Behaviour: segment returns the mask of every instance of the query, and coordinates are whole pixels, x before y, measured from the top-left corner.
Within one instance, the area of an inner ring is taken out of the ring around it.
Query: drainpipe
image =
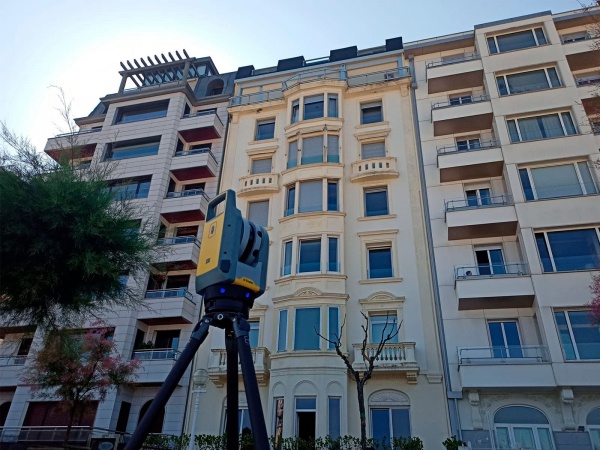
[[[417,89],[417,84],[415,80],[415,73],[414,56],[409,56],[410,69],[413,79],[410,91],[412,104],[413,120],[417,150],[417,155],[420,169],[419,172],[422,196],[422,203],[424,214],[425,223],[433,289],[434,303],[436,314],[436,323],[440,340],[440,347],[442,359],[443,371],[445,380],[451,433],[462,440],[462,434],[457,400],[463,396],[461,392],[454,392],[451,390],[447,349],[446,345],[445,332],[443,324],[439,288],[437,274],[429,209],[428,208],[428,196],[424,171],[424,165],[422,153],[421,139],[415,90]]]

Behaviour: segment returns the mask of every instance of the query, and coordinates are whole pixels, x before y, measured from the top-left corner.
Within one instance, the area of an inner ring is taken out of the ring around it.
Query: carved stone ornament
[[[312,288],[303,288],[301,289],[300,289],[294,293],[294,297],[314,297],[319,296],[322,294],[319,290]]]
[[[382,390],[372,393],[368,400],[369,405],[373,406],[384,405],[388,405],[392,404],[396,406],[410,406],[410,400],[408,396],[404,393],[400,391],[390,390]]]

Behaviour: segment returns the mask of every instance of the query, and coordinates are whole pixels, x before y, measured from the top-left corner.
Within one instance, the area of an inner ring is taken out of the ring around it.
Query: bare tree
[[[350,374],[351,379],[356,382],[358,404],[361,429],[361,450],[367,450],[366,415],[364,396],[364,386],[371,377],[375,366],[375,362],[383,351],[387,343],[391,341],[398,335],[401,323],[397,327],[395,319],[389,322],[389,316],[386,316],[386,321],[378,340],[374,351],[368,351],[369,338],[368,317],[363,311],[361,313],[366,323],[361,326],[363,333],[363,337],[360,353],[362,357],[364,365],[364,370],[359,370],[354,367],[349,357],[343,350],[342,340],[343,330],[346,322],[345,317],[340,330],[339,334],[333,333],[333,339],[324,336],[317,332],[322,339],[334,346],[337,355],[342,359]]]

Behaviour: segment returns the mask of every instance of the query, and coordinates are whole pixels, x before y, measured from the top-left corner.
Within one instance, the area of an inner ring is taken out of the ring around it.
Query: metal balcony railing
[[[600,75],[593,75],[591,76],[576,78],[575,79],[577,86],[585,86],[589,85],[600,84]]]
[[[524,276],[529,275],[529,268],[527,263],[523,262],[517,262],[515,263],[501,263],[481,264],[474,266],[461,266],[455,267],[455,280],[459,280],[485,278],[507,276]]]
[[[283,90],[286,90],[298,85],[309,82],[325,80],[341,80],[343,76],[343,72],[338,69],[322,69],[313,71],[300,73],[296,75],[289,78],[282,83]]]
[[[374,72],[348,77],[347,81],[348,83],[348,87],[354,87],[367,85],[391,81],[409,77],[411,76],[410,69],[409,67],[402,67],[384,71]]]
[[[453,153],[462,152],[468,152],[481,150],[500,146],[499,142],[495,140],[490,140],[486,141],[482,141],[478,143],[465,145],[463,144],[460,145],[458,144],[440,147],[437,147],[437,151],[438,155]]]
[[[445,201],[445,211],[448,212],[460,210],[493,207],[513,205],[512,196],[504,194],[500,195],[485,197],[485,196],[474,198],[465,198]]]
[[[98,132],[103,130],[100,128],[91,128],[93,129],[82,130],[71,132],[64,133],[56,135],[55,138],[71,136],[87,134]]]
[[[145,360],[176,360],[179,356],[181,352],[175,349],[169,348],[163,348],[161,349],[150,349],[136,350],[133,352],[132,359]]]
[[[517,363],[543,363],[549,361],[547,348],[543,346],[503,346],[481,347],[466,347],[458,348],[458,356],[459,364],[464,365],[504,364],[510,361]]]
[[[584,32],[572,34],[560,37],[563,44],[573,43],[596,38],[597,36],[587,31],[584,31]]]
[[[476,53],[466,53],[462,55],[457,55],[454,57],[442,58],[426,62],[426,67],[429,68],[433,67],[449,65],[463,62],[468,61],[476,60],[480,59],[480,55]]]
[[[0,442],[60,442],[64,441],[67,428],[66,426],[24,426],[22,427],[0,427]],[[78,442],[83,443],[87,442],[90,437],[94,436],[119,435],[123,436],[127,434],[103,428],[96,428],[85,426],[72,426],[69,436],[69,442],[73,443]]]
[[[178,237],[173,237],[161,238],[157,239],[157,245],[174,245],[190,243],[196,243],[199,247],[200,241],[194,236],[180,236]]]
[[[490,100],[489,96],[485,95],[481,95],[477,96],[468,96],[462,97],[455,99],[451,99],[447,101],[433,103],[431,107],[432,110],[436,109],[440,109],[476,103],[485,102]]]
[[[209,148],[200,148],[196,149],[176,152],[174,155],[176,157],[192,155],[207,153],[216,161],[216,159]]]
[[[187,288],[182,287],[182,288],[165,289],[157,290],[150,290],[146,291],[145,296],[146,299],[154,299],[167,298],[184,297],[193,302],[193,296],[191,292],[189,292]]]
[[[0,356],[0,367],[5,366],[20,366],[24,365],[27,359],[27,356],[24,356],[18,355],[16,356]]]
[[[200,195],[202,196],[208,201],[209,199],[203,189],[194,189],[192,190],[183,191],[175,192],[168,192],[166,196],[166,198],[178,198],[192,196]]]
[[[223,123],[219,116],[217,115],[217,111],[215,110],[206,110],[202,111],[199,111],[195,113],[183,114],[182,119],[204,116],[214,115],[217,120],[223,125]]]

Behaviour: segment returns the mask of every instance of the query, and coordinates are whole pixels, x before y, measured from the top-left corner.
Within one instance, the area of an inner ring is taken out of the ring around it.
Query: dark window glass
[[[320,350],[320,338],[317,333],[320,331],[320,308],[300,308],[295,310],[295,329],[294,350]],[[304,399],[296,398],[296,409],[302,409],[315,408],[316,404],[315,398],[306,398]]]
[[[498,46],[499,52],[503,52],[533,47],[536,46],[536,43],[532,30],[528,30],[524,31],[512,33],[498,36],[497,35],[496,39]]]
[[[291,274],[292,254],[292,241],[288,241],[284,243],[284,252],[283,259],[282,276],[283,276]]]
[[[550,257],[547,245],[546,244],[544,233],[536,233],[535,236],[538,249],[544,272],[552,272],[553,268]]]
[[[338,96],[335,94],[329,94],[328,97],[328,117],[338,118]]]
[[[582,229],[578,230],[572,230],[552,232],[546,233],[551,250],[556,271],[583,270],[589,270],[600,269],[600,243],[598,240],[596,229]],[[546,266],[544,263],[544,270],[547,271]]]
[[[494,54],[499,52],[498,51],[495,40],[493,37],[489,37],[487,40],[490,53],[490,54]]]
[[[275,121],[271,119],[269,120],[265,120],[257,122],[257,126],[256,141],[261,140],[270,139],[274,138]]]
[[[109,192],[111,192],[116,200],[128,200],[140,198],[147,198],[151,182],[151,177],[145,177],[145,178],[116,182],[109,186]]]
[[[374,102],[376,103],[365,104],[361,106],[361,124],[366,124],[375,123],[383,121],[382,112],[382,107],[381,102]]]
[[[365,216],[368,217],[376,216],[385,215],[389,214],[388,205],[387,193],[387,189],[379,189],[375,190],[365,190]]]
[[[295,186],[288,188],[287,195],[286,208],[284,216],[285,215],[286,216],[294,214],[295,210],[295,190],[296,192]]]
[[[292,103],[291,118],[291,122],[292,124],[295,123],[299,120],[299,101],[297,100],[293,102]]]
[[[391,248],[381,248],[379,249],[369,249],[368,251],[369,265],[368,278],[372,279],[379,278],[388,278],[393,276],[391,256]]]
[[[328,272],[338,272],[340,271],[338,259],[338,238],[334,237],[328,237]]]
[[[304,109],[303,120],[307,120],[311,119],[324,117],[324,95],[318,95],[316,96],[310,96],[304,98]]]
[[[106,144],[106,153],[105,160],[115,160],[126,159],[145,156],[154,155],[158,153],[160,142],[160,136],[143,139]]]
[[[500,96],[501,95],[504,96],[504,95],[508,95],[508,91],[505,80],[503,76],[496,77]]]
[[[321,242],[320,238],[315,240],[306,240],[300,241],[298,271],[299,273],[310,272],[319,272],[321,269]]]
[[[164,117],[167,115],[169,100],[164,100],[166,101],[155,102],[138,105],[134,105],[118,108],[116,116],[115,124],[125,123]]]
[[[529,172],[525,169],[520,169],[519,172],[520,177],[524,192],[526,200],[534,200],[534,196],[528,173]]]
[[[329,181],[327,187],[328,211],[339,211],[338,198],[338,183],[335,181]]]

